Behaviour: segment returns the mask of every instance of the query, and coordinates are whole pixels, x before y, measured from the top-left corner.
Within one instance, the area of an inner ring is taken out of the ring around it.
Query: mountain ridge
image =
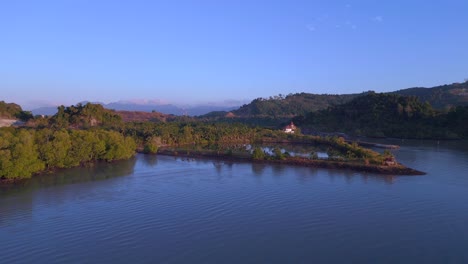
[[[186,115],[191,116],[200,116],[210,118],[235,117],[291,117],[325,109],[329,107],[346,103],[357,97],[365,95],[372,91],[348,94],[333,94],[327,93],[323,94],[305,93],[306,92],[284,95],[277,95],[266,98],[257,98],[248,103],[241,106],[224,106],[214,105],[180,106],[155,100],[145,100],[136,102],[131,100],[113,102],[106,104],[98,102],[108,109],[113,109],[119,111],[130,111],[159,112],[165,114],[182,116]],[[436,109],[448,111],[451,107],[468,105],[468,81],[465,82],[448,84],[431,87],[414,87],[383,93],[418,97],[421,102],[428,102]],[[54,115],[57,111],[57,106],[51,107],[42,107],[31,110],[34,115]]]
[[[171,104],[144,104],[134,103],[127,101],[119,101],[117,102],[112,102],[107,104],[99,102],[92,102],[99,104],[108,109],[119,111],[123,111],[154,112],[158,112],[163,114],[172,115],[184,116],[185,115],[192,116],[196,116],[206,114],[213,111],[230,111],[238,108],[235,106],[230,107],[228,106],[204,105],[190,106],[184,107],[178,106]],[[30,111],[35,115],[44,115],[51,116],[57,113],[58,106],[47,106],[43,107],[36,108]],[[88,101],[84,101],[77,104],[84,104],[88,103]]]

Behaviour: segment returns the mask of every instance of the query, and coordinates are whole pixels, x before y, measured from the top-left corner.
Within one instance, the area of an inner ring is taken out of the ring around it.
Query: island
[[[85,165],[97,161],[113,162],[118,160],[131,158],[137,151],[148,154],[171,155],[198,158],[211,158],[243,161],[337,169],[344,169],[381,174],[400,175],[420,175],[424,173],[399,164],[390,150],[386,150],[382,153],[364,147],[355,142],[348,142],[342,137],[337,136],[329,137],[304,135],[290,123],[288,130],[255,126],[239,123],[209,122],[178,117],[170,121],[124,121],[117,111],[105,109],[102,105],[89,103],[67,107],[61,106],[53,117],[38,116],[25,118],[20,126],[0,127],[0,183],[9,183],[56,170]],[[276,147],[267,152],[262,147],[269,144],[299,144],[315,147],[327,153],[327,158],[319,157],[314,150],[304,156],[295,155]]]

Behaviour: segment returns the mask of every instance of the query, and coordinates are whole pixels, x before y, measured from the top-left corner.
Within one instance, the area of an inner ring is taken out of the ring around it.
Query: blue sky
[[[26,108],[49,104],[72,104],[85,100],[107,102],[131,99],[161,100],[165,102],[191,104],[232,100],[247,101],[258,97],[299,92],[322,93],[355,93],[369,90],[388,91],[417,86],[431,86],[462,81],[468,77],[468,1],[395,0],[391,1],[261,1],[204,1],[82,0],[32,1],[0,1],[0,100],[19,103]]]

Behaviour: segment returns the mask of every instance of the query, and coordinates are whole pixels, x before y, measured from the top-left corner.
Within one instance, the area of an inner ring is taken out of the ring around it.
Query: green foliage
[[[45,163],[48,168],[63,168],[68,167],[69,159],[75,158],[69,156],[69,152],[72,146],[69,133],[65,129],[54,131],[47,129],[42,131],[38,131],[37,139],[39,148],[39,154],[41,158]]]
[[[265,158],[265,154],[263,150],[259,147],[256,147],[253,151],[252,155],[252,159],[257,160],[264,160]]]
[[[280,148],[276,147],[272,150],[275,160],[276,159],[281,160],[285,159],[285,157]]]
[[[468,106],[468,82],[466,81],[462,83],[456,83],[429,88],[412,88],[400,90],[393,93],[404,96],[413,96],[418,98],[422,102],[426,102],[436,109],[444,110],[448,110],[453,106]]]
[[[214,121],[230,123],[237,122],[252,125],[265,127],[276,128],[285,123],[290,121],[293,116],[304,115],[310,112],[325,109],[331,106],[342,104],[364,94],[331,95],[327,94],[320,94],[298,93],[296,94],[282,95],[272,96],[268,98],[258,98],[249,103],[242,106],[240,108],[229,113],[225,112],[213,112],[197,118],[203,121]],[[300,131],[295,132],[300,134]]]
[[[23,121],[26,121],[32,118],[33,118],[32,113],[28,111],[23,111],[21,107],[17,104],[11,103],[7,103],[3,101],[0,101],[0,118],[19,119]]]
[[[125,159],[129,158],[133,156],[136,148],[136,144],[134,140],[129,137],[125,137],[121,134],[117,132],[113,131],[98,130],[97,135],[100,140],[104,142],[105,146],[105,151],[99,158],[107,161],[111,161],[121,159]]]
[[[149,153],[153,154],[157,153],[158,149],[159,146],[161,141],[159,137],[158,137],[152,136],[154,137],[149,137],[146,141],[144,145],[144,151],[145,153]]]
[[[257,98],[250,103],[242,106],[238,110],[232,111],[236,116],[270,116],[274,117],[285,116],[291,116],[305,114],[312,111],[316,111],[347,102],[360,95],[356,94],[342,95],[316,94],[298,93],[296,94],[290,94],[286,96],[282,95],[275,96],[268,98]]]
[[[330,109],[310,113],[304,117],[298,117],[294,119],[295,123],[314,130],[329,132],[343,132],[360,136],[383,137],[416,138],[465,138],[468,136],[466,122],[468,119],[468,107],[462,107],[452,108],[448,113],[444,113],[434,110],[429,103],[421,103],[417,97],[406,97],[393,94],[379,94],[371,93],[367,95],[359,97],[345,104],[329,108]]]
[[[66,107],[62,106],[58,106],[58,112],[51,118],[51,122],[54,127],[59,128],[67,128],[70,126],[81,128],[86,128],[98,126],[104,127],[115,128],[121,128],[123,124],[122,118],[111,110],[105,109],[102,105],[98,104],[87,103],[86,105],[79,104],[75,106]]]
[[[166,123],[152,123],[147,122],[143,123],[127,123],[124,130],[124,134],[131,136],[144,145],[148,143],[148,139],[156,140],[155,144],[159,147],[163,146],[186,145],[226,145],[232,143],[247,143],[255,141],[259,135],[259,129],[250,127],[246,125],[242,124],[210,123],[193,122],[193,123],[176,122]]]
[[[31,119],[33,119],[33,117],[32,112],[28,111],[20,111],[19,113],[15,114],[15,117],[23,121],[27,121]]]
[[[11,133],[9,130],[1,129],[0,134],[1,141],[0,142],[1,147],[0,152],[0,178],[12,179],[13,178],[29,178],[32,174],[44,169],[44,163],[38,157],[37,146],[34,141],[35,132],[30,130],[18,130],[20,131],[13,130]]]
[[[113,131],[106,131],[101,129],[84,131],[85,130],[68,130],[62,129],[58,130],[44,129],[33,130],[24,128],[0,128],[0,178],[12,179],[29,178],[33,174],[47,169],[58,168],[67,168],[95,160],[103,160],[110,161],[130,158],[134,154],[136,147],[135,141],[131,137],[125,136],[120,133]]]

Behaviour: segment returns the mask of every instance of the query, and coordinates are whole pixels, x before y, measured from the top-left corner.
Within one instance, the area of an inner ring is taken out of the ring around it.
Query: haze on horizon
[[[177,104],[195,104],[228,100],[245,101],[259,97],[300,92],[319,93],[357,93],[369,90],[383,92],[418,86],[432,86],[461,81],[468,76],[468,52],[467,15],[468,5],[467,1],[327,1],[144,1],[103,1],[57,0],[31,1],[19,0],[0,2],[0,61],[0,80],[1,100],[18,103],[27,109],[52,104],[72,104],[82,101],[112,102],[131,99],[159,100]]]

